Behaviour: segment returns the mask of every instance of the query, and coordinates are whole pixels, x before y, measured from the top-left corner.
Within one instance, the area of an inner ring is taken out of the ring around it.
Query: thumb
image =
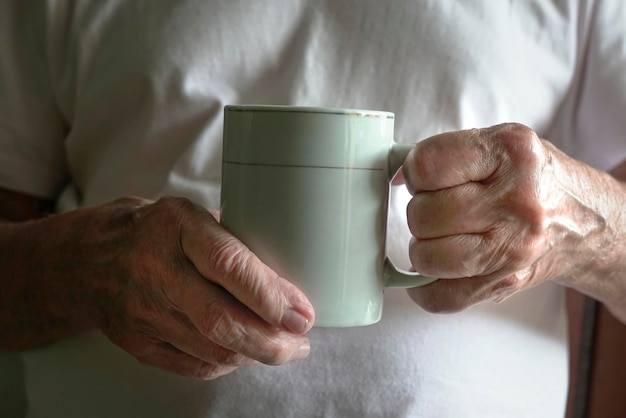
[[[210,281],[221,286],[239,301],[267,322],[296,334],[304,334],[310,329],[314,321],[314,311],[311,304],[303,293],[293,284],[281,277],[265,264],[240,241],[226,230],[203,208],[197,207],[184,221],[181,226],[180,239],[183,251],[201,275]]]

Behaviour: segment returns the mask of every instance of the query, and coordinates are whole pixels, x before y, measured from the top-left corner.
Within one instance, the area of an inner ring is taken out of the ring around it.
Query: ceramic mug
[[[436,279],[397,270],[385,255],[386,220],[390,182],[413,145],[394,143],[394,114],[390,112],[346,109],[253,105],[225,106],[223,142],[223,158],[221,200],[221,223],[281,276],[291,281],[304,292],[315,308],[316,316],[315,327],[346,327],[373,324],[381,319],[384,289],[390,287],[414,287],[430,283]]]

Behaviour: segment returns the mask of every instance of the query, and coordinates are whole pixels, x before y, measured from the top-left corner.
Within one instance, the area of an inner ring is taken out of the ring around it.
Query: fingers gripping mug
[[[316,327],[346,327],[372,324],[381,319],[383,292],[386,287],[413,287],[431,283],[434,279],[397,270],[385,255],[386,221],[390,183],[412,146],[397,143],[393,141],[394,113],[364,110],[276,106],[225,106],[221,206],[221,221],[224,227],[237,237],[281,276],[293,282],[311,300],[316,312]]]

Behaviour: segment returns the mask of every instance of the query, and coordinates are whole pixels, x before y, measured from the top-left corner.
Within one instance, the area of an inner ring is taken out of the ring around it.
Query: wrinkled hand
[[[92,227],[98,228],[98,219],[107,219],[103,229],[110,231],[97,238],[99,253],[105,267],[97,273],[99,286],[95,300],[99,310],[99,327],[115,343],[144,363],[178,374],[203,378],[213,378],[229,373],[239,366],[257,363],[280,364],[308,356],[310,344],[304,334],[311,328],[314,318],[313,308],[301,292],[262,263],[241,243],[231,235],[204,209],[184,199],[166,198],[155,203],[138,199],[122,199],[101,207],[93,219]]]
[[[602,224],[592,213],[587,213],[559,181],[555,166],[556,156],[563,155],[550,144],[538,138],[533,131],[523,125],[505,124],[485,129],[464,131],[441,134],[418,143],[405,160],[403,171],[406,184],[413,197],[407,208],[409,227],[414,237],[410,245],[410,258],[415,269],[425,275],[443,279],[430,285],[409,290],[409,295],[420,305],[430,312],[455,312],[485,300],[500,301],[520,290],[557,276],[572,266],[568,259],[575,256],[571,251],[577,241]]]

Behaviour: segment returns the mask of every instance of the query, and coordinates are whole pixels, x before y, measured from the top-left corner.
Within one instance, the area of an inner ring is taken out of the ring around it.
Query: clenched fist
[[[435,312],[456,312],[484,300],[500,301],[520,290],[548,280],[566,277],[581,279],[590,271],[604,268],[604,251],[610,252],[615,235],[614,227],[621,223],[615,218],[616,212],[602,199],[602,191],[594,190],[607,181],[599,173],[562,153],[551,144],[541,139],[529,128],[518,124],[505,124],[488,128],[440,134],[418,143],[408,156],[403,166],[404,179],[412,197],[407,210],[409,227],[413,236],[410,246],[410,258],[415,269],[422,274],[442,279],[430,285],[409,290],[410,297],[427,310]],[[588,289],[595,286],[587,282]]]

